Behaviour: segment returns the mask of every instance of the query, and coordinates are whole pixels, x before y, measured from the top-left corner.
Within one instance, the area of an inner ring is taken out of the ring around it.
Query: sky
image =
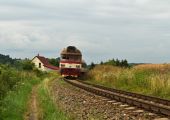
[[[126,59],[130,62],[140,63],[170,63],[170,0],[0,0],[0,53],[3,54],[9,55],[14,58],[32,58],[39,53],[41,55],[48,57],[59,57],[62,49],[70,45],[76,47],[81,50],[84,59],[87,63],[105,61],[113,58]]]

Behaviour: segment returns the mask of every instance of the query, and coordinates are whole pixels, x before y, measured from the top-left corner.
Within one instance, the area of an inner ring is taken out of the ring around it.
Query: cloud
[[[81,51],[82,49],[84,59],[89,63],[92,61],[99,62],[106,59],[117,58],[127,59],[131,62],[152,62],[156,63],[161,62],[169,62],[170,58],[168,53],[170,44],[169,40],[170,26],[169,28],[170,14],[169,1],[161,0],[163,1],[157,0],[109,0],[105,1],[101,0],[64,0],[60,1],[52,0],[45,1],[39,0],[34,1],[32,0],[14,0],[12,1],[0,0],[0,51],[5,54],[9,54],[13,57],[22,57],[20,58],[28,57],[30,58],[39,53],[43,54],[48,57],[58,57],[62,48],[66,47],[69,45],[76,45]]]

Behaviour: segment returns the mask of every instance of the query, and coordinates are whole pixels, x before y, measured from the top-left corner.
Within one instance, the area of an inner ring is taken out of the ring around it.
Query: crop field
[[[139,65],[129,68],[124,68],[116,67],[108,65],[98,65],[88,73],[87,80],[88,78],[88,82],[92,82],[92,83],[104,85],[106,86],[124,90],[134,92],[140,93],[153,96],[169,99],[170,99],[170,64],[142,64],[144,65]]]

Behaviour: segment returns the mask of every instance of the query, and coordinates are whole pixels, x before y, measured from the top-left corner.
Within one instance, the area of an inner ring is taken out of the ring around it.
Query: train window
[[[80,68],[80,65],[76,65],[76,68]]]
[[[63,59],[67,59],[67,57],[65,56],[63,57],[61,58]]]
[[[62,59],[68,59],[68,56],[62,55]]]
[[[61,64],[61,67],[65,67],[65,65],[63,64]]]

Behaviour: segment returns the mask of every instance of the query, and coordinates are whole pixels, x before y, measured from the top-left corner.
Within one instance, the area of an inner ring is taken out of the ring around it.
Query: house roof
[[[43,56],[42,56],[36,55],[38,56],[34,56],[36,57],[42,62],[44,66],[50,69],[56,70],[60,69],[58,67],[54,66],[49,63],[48,59]]]
[[[36,56],[44,65],[49,65],[50,63],[49,64],[48,59],[42,56],[38,56],[40,55]]]
[[[51,65],[43,65],[46,67],[54,70],[58,70],[59,68],[55,66]]]

